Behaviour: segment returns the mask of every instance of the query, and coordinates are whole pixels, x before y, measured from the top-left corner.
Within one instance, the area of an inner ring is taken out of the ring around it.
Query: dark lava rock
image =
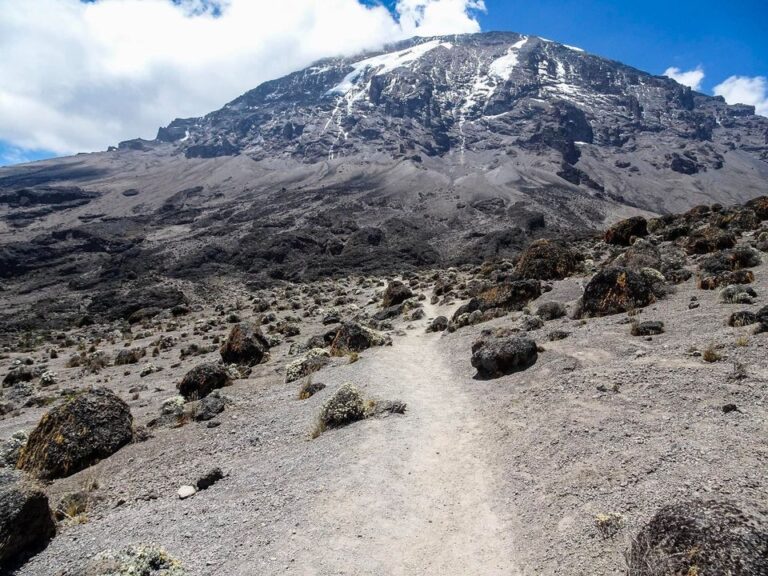
[[[516,268],[519,275],[524,278],[543,280],[561,280],[573,274],[579,267],[579,256],[563,243],[551,240],[537,240],[529,245],[521,255]]]
[[[693,500],[665,506],[658,511],[636,536],[627,555],[628,573],[634,576],[684,575],[768,576],[768,528],[764,516],[748,513],[729,502]]]
[[[728,320],[728,325],[732,327],[741,327],[754,324],[759,321],[758,315],[750,311],[739,311],[732,313]]]
[[[538,357],[537,345],[533,340],[523,337],[512,336],[493,339],[481,339],[473,344],[471,363],[477,370],[479,376],[485,378],[494,378],[526,369],[534,364]]]
[[[382,302],[382,308],[388,308],[403,303],[403,302],[414,295],[406,285],[399,281],[394,281],[389,283],[383,295]]]
[[[689,255],[698,254],[704,254],[732,248],[736,245],[736,237],[731,233],[712,226],[708,226],[702,230],[697,231],[691,234],[688,238],[685,245],[685,250]]]
[[[768,196],[761,196],[746,202],[745,206],[753,210],[756,214],[761,220],[768,220]]]
[[[224,474],[220,468],[216,467],[211,470],[203,476],[197,480],[196,485],[198,490],[205,490],[207,489],[220,480],[224,478]]]
[[[562,340],[570,336],[570,332],[560,330],[556,330],[549,333],[547,337],[549,341],[555,341]]]
[[[647,236],[648,232],[647,227],[647,221],[644,217],[636,216],[618,222],[606,230],[604,234],[604,239],[606,243],[615,245],[628,246],[632,243],[632,238],[638,238]]]
[[[446,330],[448,326],[448,321],[447,317],[443,316],[438,316],[433,320],[427,328],[427,332],[440,332]]]
[[[586,287],[576,317],[597,317],[620,313],[637,308],[646,306],[656,300],[650,283],[645,276],[637,272],[621,267],[616,267],[600,271],[591,279]]]
[[[383,309],[379,311],[373,315],[374,320],[382,321],[394,318],[402,314],[405,306],[401,303]]]
[[[56,530],[47,497],[40,486],[24,477],[23,473],[13,470],[0,470],[0,571],[42,549],[55,534]]]
[[[481,292],[477,297],[480,311],[484,311],[496,308],[509,311],[514,310],[520,310],[524,307],[532,300],[538,298],[541,294],[541,283],[537,280],[529,279],[524,280],[500,283],[493,286]]]
[[[128,405],[110,390],[103,388],[95,388],[80,393],[62,405],[51,410],[45,414],[30,435],[28,441],[19,458],[17,467],[45,479],[66,477],[110,456],[131,440],[133,436],[133,419]]]
[[[114,364],[117,366],[138,363],[142,357],[146,356],[146,351],[142,348],[135,348],[133,349],[123,349],[118,352],[115,358]]]
[[[227,371],[222,365],[215,363],[205,363],[197,366],[188,372],[177,386],[180,394],[187,400],[195,400],[203,398],[207,396],[214,390],[227,386],[231,383],[229,375]]]
[[[196,409],[194,412],[194,419],[197,421],[210,421],[225,410],[226,403],[225,399],[213,393],[200,400]]]
[[[709,290],[713,290],[719,287],[740,284],[751,284],[754,280],[754,273],[748,270],[738,270],[730,272],[723,272],[713,275],[699,277],[697,285],[700,289]]]
[[[252,366],[261,363],[269,349],[269,343],[259,329],[254,327],[247,323],[240,323],[233,326],[227,340],[222,346],[220,352],[223,362],[241,364]]]
[[[722,411],[725,415],[726,414],[733,412],[740,412],[736,404],[730,403],[722,406]]]
[[[727,271],[731,271],[758,266],[762,260],[759,252],[751,247],[745,246],[740,246],[730,250],[726,250],[707,257],[702,260],[699,265],[701,271],[714,274]]]
[[[331,344],[332,353],[359,352],[375,346],[386,345],[392,341],[383,335],[359,324],[355,322],[345,322],[338,330]]]
[[[149,288],[134,290],[123,293],[116,291],[105,291],[94,296],[91,303],[88,307],[88,313],[93,316],[100,316],[108,320],[131,319],[137,321],[151,317],[164,310],[173,308],[186,302],[186,298],[183,292],[171,287],[161,286],[157,286]]]
[[[638,323],[633,323],[631,329],[631,334],[634,336],[650,336],[664,333],[664,323],[660,321],[645,321]]]
[[[308,381],[303,384],[300,390],[299,395],[299,399],[304,400],[309,398],[326,388],[326,386],[324,383]]]
[[[1,386],[4,388],[13,386],[21,382],[29,382],[41,374],[40,370],[27,366],[17,366],[8,372],[4,378]]]

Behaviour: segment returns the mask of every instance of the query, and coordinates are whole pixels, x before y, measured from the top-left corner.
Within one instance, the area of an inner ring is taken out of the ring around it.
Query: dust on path
[[[420,575],[450,576],[520,574],[511,561],[512,537],[492,510],[492,478],[486,450],[487,436],[478,422],[471,401],[462,387],[467,386],[446,365],[439,341],[441,334],[428,334],[420,327],[397,339],[392,347],[374,351],[366,365],[372,384],[383,383],[381,389],[408,403],[408,415],[364,422],[359,426],[362,437],[354,446],[339,446],[340,450],[355,449],[355,463],[334,482],[335,489],[318,500],[310,546],[297,556],[293,565],[301,574]],[[434,311],[428,305],[424,310],[429,314]]]

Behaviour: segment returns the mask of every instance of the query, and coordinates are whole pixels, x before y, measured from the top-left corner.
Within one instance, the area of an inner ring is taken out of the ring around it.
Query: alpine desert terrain
[[[664,79],[541,38],[496,33],[413,40],[375,53],[327,61],[257,88],[206,117],[173,121],[152,141],[130,140],[108,151],[0,169],[0,572],[20,576],[489,575],[768,576],[768,387],[768,119]]]

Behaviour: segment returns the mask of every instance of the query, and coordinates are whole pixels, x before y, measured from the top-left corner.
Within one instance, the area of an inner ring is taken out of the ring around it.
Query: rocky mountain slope
[[[77,290],[143,276],[149,271],[184,278],[244,272],[252,282],[329,276],[352,270],[383,271],[466,262],[511,255],[536,236],[580,234],[630,214],[678,211],[700,203],[740,202],[765,192],[768,178],[768,121],[746,106],[727,106],[722,99],[696,93],[676,83],[548,40],[509,32],[409,40],[376,53],[327,60],[260,86],[203,118],[177,120],[159,130],[156,140],[129,140],[108,151],[0,169],[0,278],[65,284]]]

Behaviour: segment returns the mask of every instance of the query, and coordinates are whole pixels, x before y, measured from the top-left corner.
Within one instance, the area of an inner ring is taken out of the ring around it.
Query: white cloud
[[[98,0],[89,4],[76,0],[0,0],[0,138],[19,148],[52,150],[58,153],[97,150],[127,138],[154,137],[157,127],[177,117],[199,116],[213,110],[264,81],[299,69],[322,57],[354,53],[408,37],[473,32],[481,30],[474,14],[485,7],[482,0],[397,0],[395,17],[382,5],[365,6],[358,0],[161,0]]]
[[[737,76],[731,76],[723,82],[714,87],[714,93],[725,98],[726,102],[730,104],[745,104],[755,106],[757,114],[768,116],[768,78],[760,76],[755,77]]]
[[[701,83],[705,75],[703,68],[699,66],[692,70],[684,71],[676,67],[670,67],[662,74],[682,84],[689,87],[694,90],[699,91],[701,88]]]

